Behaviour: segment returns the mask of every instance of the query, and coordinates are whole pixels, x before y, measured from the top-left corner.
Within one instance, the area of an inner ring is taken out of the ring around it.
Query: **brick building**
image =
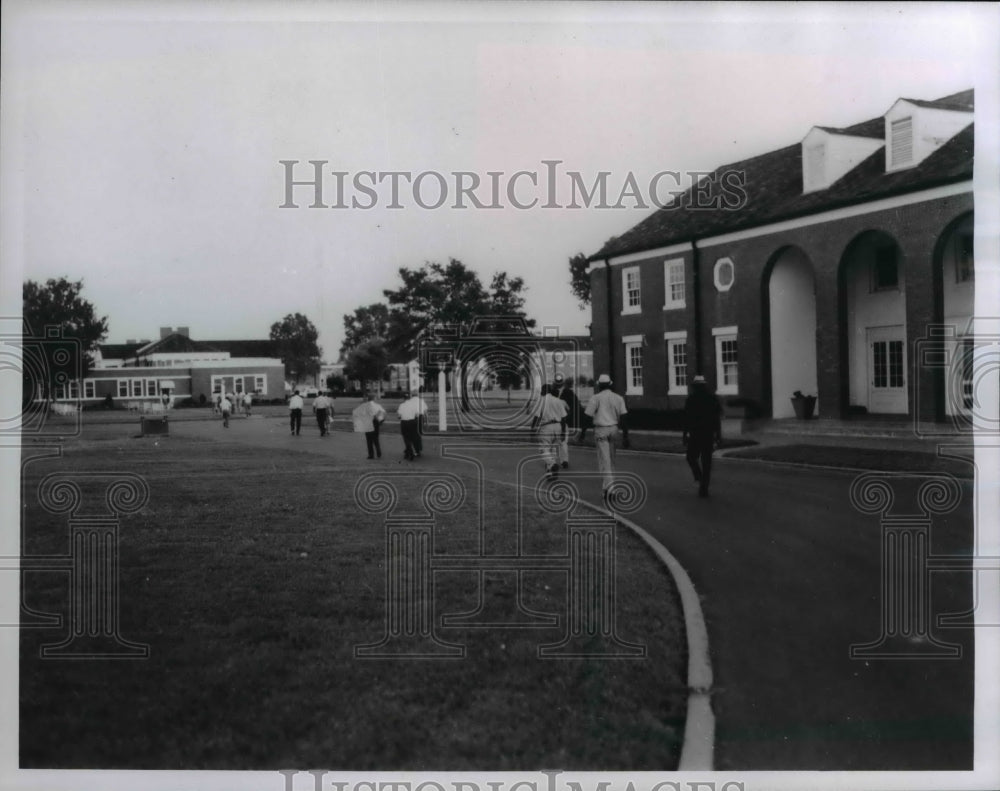
[[[158,341],[130,341],[124,344],[101,344],[96,354],[94,367],[83,381],[58,386],[54,394],[56,401],[72,401],[84,405],[102,402],[109,395],[115,400],[140,404],[171,399],[175,402],[190,397],[198,402],[203,394],[208,401],[221,392],[238,394],[250,391],[262,399],[284,398],[284,366],[275,355],[274,344],[268,340],[192,341],[187,327],[162,327]]]
[[[813,127],[801,142],[717,169],[675,201],[609,242],[590,259],[593,334],[596,371],[610,370],[635,407],[674,408],[682,405],[690,378],[701,372],[728,404],[747,404],[774,418],[791,416],[793,392],[818,396],[818,415],[837,418],[859,413],[917,415],[924,420],[939,420],[968,406],[975,274],[973,255],[973,91],[933,100],[899,99],[882,116],[845,128]],[[914,365],[921,347],[944,351],[961,363],[950,373],[941,365]]]

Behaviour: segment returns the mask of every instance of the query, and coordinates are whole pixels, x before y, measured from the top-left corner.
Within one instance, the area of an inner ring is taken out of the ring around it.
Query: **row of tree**
[[[470,326],[472,322],[489,316],[522,317],[526,327],[535,327],[535,320],[526,318],[524,308],[526,287],[523,278],[510,276],[505,272],[494,272],[488,285],[460,261],[451,258],[447,264],[428,262],[418,269],[399,268],[400,286],[382,291],[386,301],[360,307],[344,318],[345,335],[340,350],[347,377],[365,382],[382,381],[390,363],[410,361],[436,325]],[[98,315],[93,305],[82,296],[83,282],[62,278],[39,283],[29,280],[23,284],[23,315],[31,336],[38,339],[29,350],[36,362],[26,359],[24,370],[26,401],[33,398],[39,380],[46,401],[55,377],[66,378],[86,377],[93,365],[93,353],[108,334],[108,317]],[[322,354],[315,325],[304,315],[296,312],[271,325],[269,336],[285,366],[285,377],[297,383],[319,373]],[[571,288],[583,306],[589,303],[590,292],[585,255],[579,254],[570,259]],[[59,327],[62,340],[44,338],[47,327]]]

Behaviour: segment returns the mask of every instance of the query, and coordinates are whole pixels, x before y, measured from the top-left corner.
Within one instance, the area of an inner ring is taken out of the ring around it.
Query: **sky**
[[[298,311],[318,326],[324,359],[335,361],[343,335],[343,316],[399,285],[398,269],[458,258],[487,281],[496,270],[525,279],[528,316],[565,334],[586,333],[589,317],[569,291],[569,257],[592,252],[654,211],[646,184],[658,171],[699,172],[797,142],[815,125],[844,126],[881,115],[901,96],[930,99],[997,80],[997,7],[954,4],[709,5],[568,3],[450,4],[52,2],[4,3],[3,282],[64,276],[84,282],[84,295],[109,322],[108,343],[157,337],[160,326],[188,326],[195,339],[266,338],[271,324]],[[648,204],[628,197],[619,208],[569,207],[569,170],[589,185],[605,171],[612,205],[632,173]],[[315,191],[308,185],[291,188],[296,208],[286,207],[286,179],[312,180],[312,160],[323,161],[323,208],[310,208]],[[388,175],[372,195],[352,186],[374,181],[365,172],[423,174],[419,193],[401,176],[395,205]],[[455,172],[480,179],[480,207],[458,196]],[[344,173],[344,208],[337,204],[335,170]],[[550,168],[556,173],[553,200],[545,189]],[[491,199],[491,177],[499,184],[498,200]]]

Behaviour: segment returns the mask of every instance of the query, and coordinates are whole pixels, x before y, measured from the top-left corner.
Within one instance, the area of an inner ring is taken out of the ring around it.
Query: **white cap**
[[[597,380],[598,384],[611,384],[612,380],[608,374],[601,374]]]

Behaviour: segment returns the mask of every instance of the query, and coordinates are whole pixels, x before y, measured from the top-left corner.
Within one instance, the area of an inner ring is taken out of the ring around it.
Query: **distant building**
[[[284,366],[276,354],[273,342],[265,340],[197,341],[190,339],[188,327],[162,327],[158,341],[130,341],[124,344],[101,344],[95,356],[95,365],[82,383],[74,382],[55,388],[55,399],[78,401],[84,404],[104,401],[106,397],[136,402],[168,399],[175,401],[189,397],[199,400],[202,394],[208,401],[220,393],[253,393],[262,398],[282,398],[284,394]]]
[[[837,417],[863,412],[937,420],[969,408],[974,297],[973,212],[974,95],[971,90],[933,101],[899,98],[883,115],[847,128],[814,127],[798,143],[719,168],[670,204],[612,240],[590,258],[594,351],[599,371],[607,370],[635,406],[654,408],[680,407],[692,376],[702,373],[725,399],[754,402],[766,416],[791,417],[794,392],[818,396],[818,414]],[[942,365],[915,365],[922,342],[936,346],[937,358],[957,360],[948,383]],[[931,327],[952,327],[929,339]]]

